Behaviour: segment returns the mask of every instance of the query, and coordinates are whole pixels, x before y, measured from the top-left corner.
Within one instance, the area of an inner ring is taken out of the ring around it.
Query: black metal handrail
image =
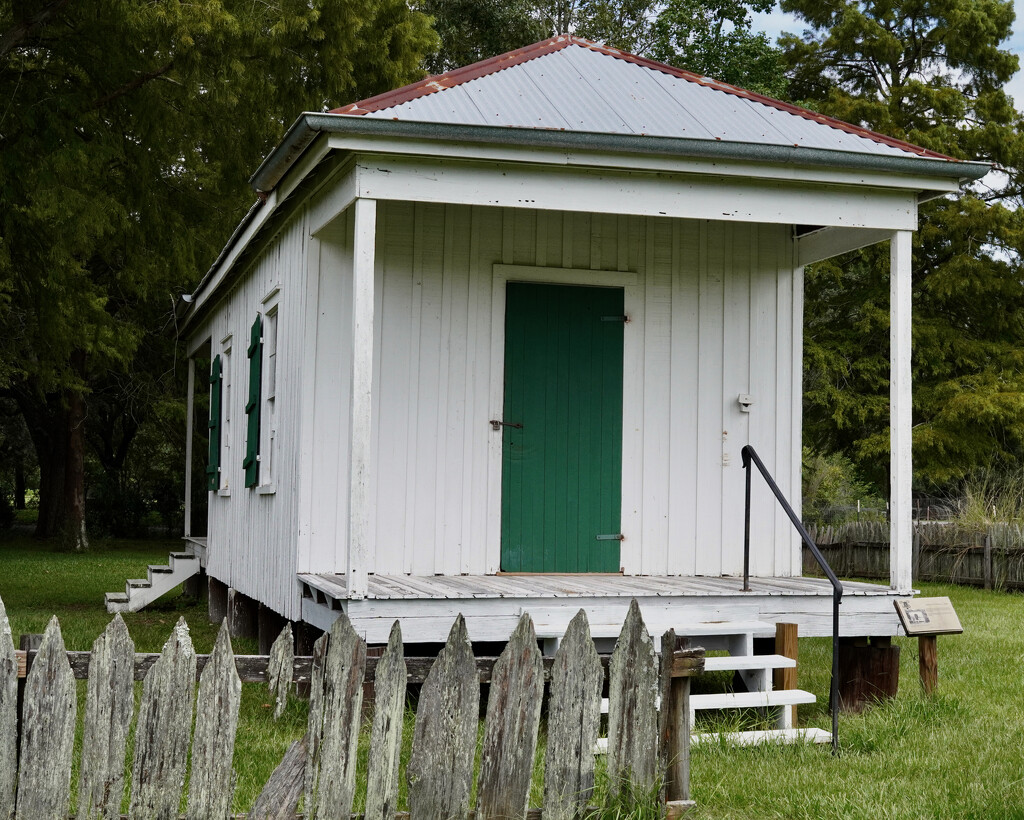
[[[832,749],[834,754],[838,754],[838,711],[839,707],[838,686],[839,662],[839,608],[843,593],[842,585],[802,523],[755,451],[749,444],[741,449],[742,466],[746,470],[745,479],[744,570],[743,592],[749,592],[750,523],[751,501],[751,462],[758,469],[765,481],[831,584],[833,589],[833,621],[832,640],[833,646],[830,697],[832,724]]]

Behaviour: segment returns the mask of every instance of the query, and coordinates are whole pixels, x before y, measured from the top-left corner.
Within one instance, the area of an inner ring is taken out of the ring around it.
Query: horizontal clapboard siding
[[[222,447],[220,491],[209,494],[207,573],[291,619],[300,617],[295,577],[298,499],[298,450],[300,426],[300,383],[304,317],[307,240],[304,209],[300,209],[264,245],[248,269],[205,322],[192,333],[193,344],[209,338],[214,356],[221,352],[223,340],[231,336],[230,388],[223,391],[224,412],[231,421],[222,427],[227,438]],[[263,314],[274,303],[278,309],[274,452],[272,476],[261,470],[260,482],[272,481],[273,493],[269,487],[246,488],[242,463],[246,448],[246,423],[245,404],[249,391],[246,351],[250,331],[257,313]]]
[[[493,573],[499,569],[500,546],[488,524],[501,510],[487,455],[495,434],[488,422],[502,411],[491,404],[493,265],[639,272],[639,299],[627,308],[623,451],[622,565],[627,574],[719,575],[741,573],[743,480],[739,448],[752,442],[794,503],[799,454],[798,375],[799,345],[791,239],[786,227],[392,202],[379,204],[375,331],[373,457],[375,572],[423,574]],[[763,492],[755,497],[753,573],[763,575],[799,574],[792,537]],[[347,494],[346,479],[317,468],[316,477],[341,517]],[[309,554],[318,571],[330,571],[331,548],[325,541]],[[327,402],[341,430],[346,429],[347,402]],[[741,413],[737,396],[752,393],[755,402],[752,413]]]

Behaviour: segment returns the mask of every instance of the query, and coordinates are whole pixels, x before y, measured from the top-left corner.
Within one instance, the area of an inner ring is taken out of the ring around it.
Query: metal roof
[[[807,148],[872,155],[950,159],[944,155],[705,77],[568,35],[563,35],[398,89],[330,112],[381,119],[456,125],[496,126],[619,135],[667,137],[739,144]]]

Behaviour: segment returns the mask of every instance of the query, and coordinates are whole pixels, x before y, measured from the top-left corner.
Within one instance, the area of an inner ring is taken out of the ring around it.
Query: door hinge
[[[601,316],[599,321],[606,322],[615,322],[626,323],[629,321],[628,316],[624,315],[612,315],[610,316]]]
[[[599,534],[596,536],[596,540],[603,541],[624,541],[624,535],[620,533],[621,534]]]
[[[511,423],[498,420],[490,420],[490,424],[494,431],[499,431],[503,427],[509,427],[522,430],[523,426],[521,423]]]

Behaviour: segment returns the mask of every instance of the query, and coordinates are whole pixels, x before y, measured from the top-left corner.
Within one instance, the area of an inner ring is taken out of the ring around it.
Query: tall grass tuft
[[[956,523],[967,529],[984,529],[993,523],[1024,522],[1024,471],[1000,472],[991,469],[974,474],[963,482],[960,501],[957,506]]]

